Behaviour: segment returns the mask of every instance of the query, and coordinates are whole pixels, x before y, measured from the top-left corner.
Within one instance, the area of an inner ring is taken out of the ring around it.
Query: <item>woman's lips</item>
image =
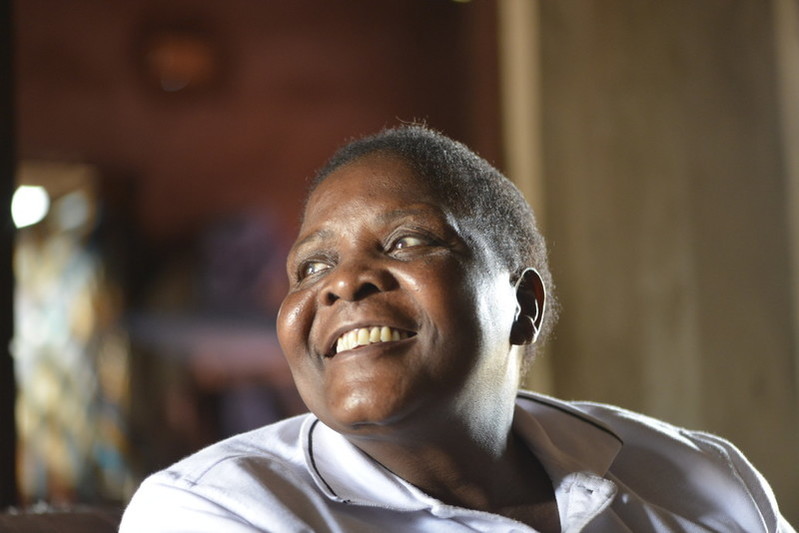
[[[371,326],[367,327],[357,327],[345,332],[337,339],[327,357],[332,357],[336,354],[363,346],[385,342],[397,341],[405,339],[415,335],[415,333],[386,326]]]

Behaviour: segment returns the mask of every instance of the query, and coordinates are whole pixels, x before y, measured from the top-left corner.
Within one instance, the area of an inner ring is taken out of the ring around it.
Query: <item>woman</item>
[[[340,150],[314,180],[298,238],[286,262],[291,287],[278,316],[279,338],[298,389],[311,413],[247,433],[210,447],[145,480],[125,513],[121,531],[544,531],[793,531],[779,513],[768,485],[732,445],[717,437],[687,431],[606,405],[564,402],[517,390],[521,375],[553,322],[555,308],[544,246],[530,210],[517,189],[495,169],[460,144],[420,126],[406,126],[357,141]]]

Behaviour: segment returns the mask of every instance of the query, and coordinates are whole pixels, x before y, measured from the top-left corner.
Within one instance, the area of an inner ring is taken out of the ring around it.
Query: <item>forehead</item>
[[[303,227],[311,221],[332,216],[344,207],[371,209],[383,207],[407,205],[421,202],[436,206],[442,211],[450,211],[438,200],[438,196],[426,181],[420,177],[406,161],[397,156],[378,154],[371,154],[348,163],[335,170],[322,181],[311,194],[306,205],[303,221]]]

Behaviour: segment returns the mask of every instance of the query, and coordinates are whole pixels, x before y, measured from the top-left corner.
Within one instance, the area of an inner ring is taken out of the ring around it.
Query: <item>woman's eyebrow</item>
[[[295,242],[290,251],[293,252],[309,243],[320,241],[323,241],[330,238],[334,232],[329,229],[320,229],[309,234],[299,240]]]
[[[388,222],[402,218],[417,216],[428,216],[433,215],[441,218],[445,218],[443,212],[438,208],[428,204],[423,204],[417,207],[405,207],[389,211],[381,214],[377,219],[381,222]]]
[[[424,217],[434,216],[443,221],[449,227],[444,214],[438,207],[428,204],[422,204],[413,206],[400,208],[382,213],[376,218],[379,223],[389,223],[403,218]],[[290,251],[290,254],[296,253],[296,251],[312,243],[323,241],[327,240],[335,236],[335,231],[329,228],[323,228],[306,235],[295,242]]]

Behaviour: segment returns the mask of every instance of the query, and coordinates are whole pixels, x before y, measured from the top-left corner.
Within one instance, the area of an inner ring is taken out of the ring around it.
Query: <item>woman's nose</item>
[[[331,305],[338,300],[355,301],[365,298],[372,294],[383,292],[393,289],[396,285],[396,281],[392,274],[381,264],[377,264],[364,258],[359,258],[341,262],[326,276],[325,285],[321,292],[322,304]]]

